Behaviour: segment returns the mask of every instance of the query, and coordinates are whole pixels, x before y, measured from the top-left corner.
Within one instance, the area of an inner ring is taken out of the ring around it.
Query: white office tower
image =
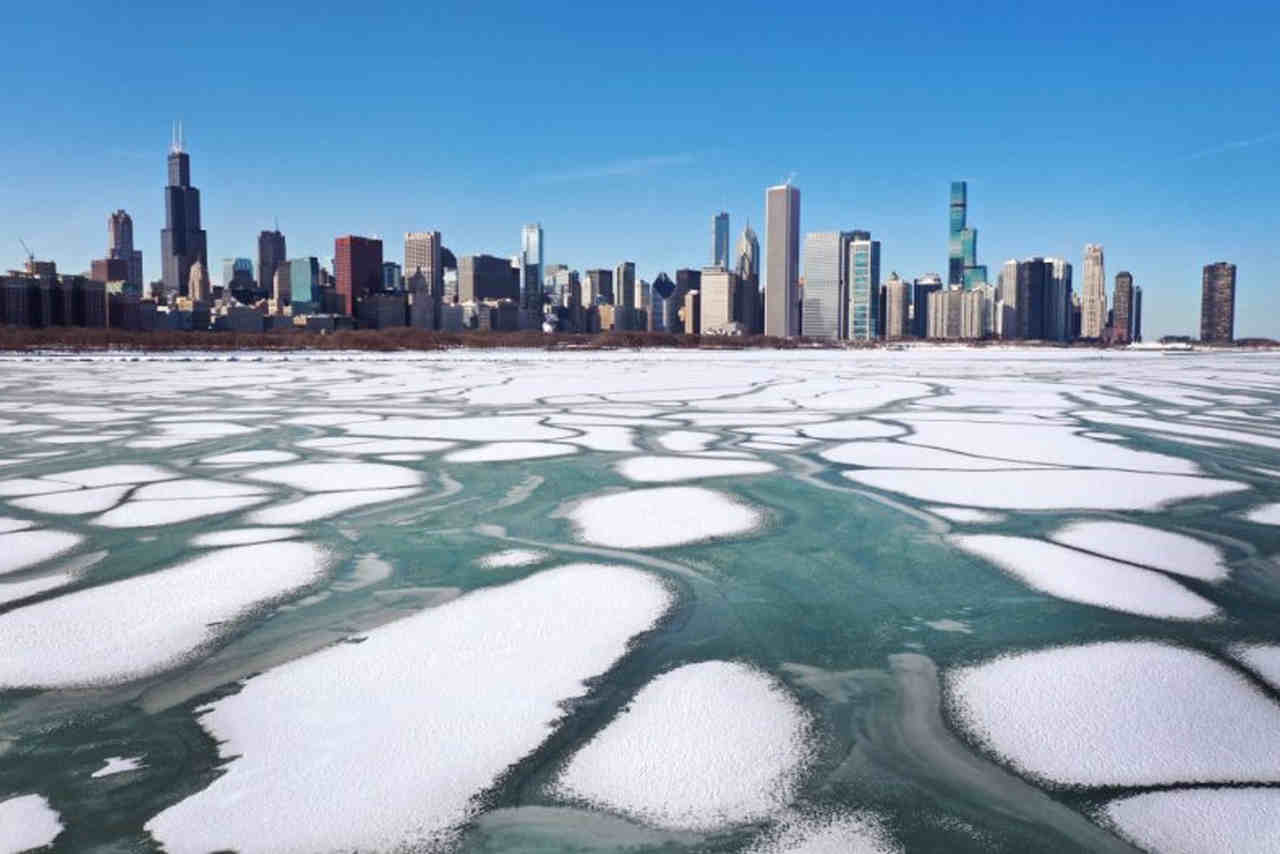
[[[834,340],[846,337],[845,305],[847,298],[848,245],[852,235],[848,232],[807,233],[805,240],[804,259],[805,281],[802,304],[802,329],[806,337]],[[705,324],[706,304],[704,295],[703,315]]]
[[[885,339],[898,339],[907,337],[910,332],[910,283],[901,279],[897,273],[893,273],[885,285]]]
[[[789,183],[768,188],[766,192],[766,251],[764,297],[765,304],[764,321],[766,335],[777,337],[791,337],[798,334],[800,324],[796,308],[799,274],[800,230],[800,191]]]
[[[1081,299],[1081,338],[1096,339],[1101,338],[1106,325],[1107,305],[1103,251],[1103,246],[1095,244],[1087,244],[1084,248],[1084,262],[1083,283]]]

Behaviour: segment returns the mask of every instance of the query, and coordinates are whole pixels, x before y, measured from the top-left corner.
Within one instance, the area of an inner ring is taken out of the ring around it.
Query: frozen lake
[[[1206,852],[1274,852],[1280,803],[1280,355],[932,348],[894,352],[502,352],[0,357],[0,853],[49,844],[54,851],[169,851]]]

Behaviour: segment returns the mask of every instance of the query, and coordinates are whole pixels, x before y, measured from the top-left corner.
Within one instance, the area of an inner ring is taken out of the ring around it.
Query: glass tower
[[[870,239],[870,232],[858,231],[852,233],[848,248],[848,336],[850,340],[873,340],[878,326],[880,279],[880,243]]]
[[[713,217],[713,250],[712,265],[732,269],[730,261],[730,247],[729,214],[722,211]]]
[[[527,309],[541,309],[543,297],[542,271],[544,252],[543,230],[539,223],[523,226],[520,261],[521,273],[521,303]]]
[[[849,258],[848,247],[852,232],[826,232],[806,234],[804,257],[805,281],[802,305],[802,328],[806,337],[833,339],[846,337],[845,308]]]

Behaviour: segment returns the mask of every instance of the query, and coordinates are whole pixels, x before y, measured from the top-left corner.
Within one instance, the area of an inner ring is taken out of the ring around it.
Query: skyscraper
[[[316,257],[308,256],[287,261],[290,274],[290,294],[295,314],[315,311],[321,297],[319,291],[319,263]]]
[[[188,272],[188,279],[187,292],[190,299],[194,301],[207,302],[210,298],[210,283],[206,268],[203,262],[196,260],[192,264]]]
[[[926,338],[929,334],[929,295],[942,289],[943,283],[940,275],[936,273],[931,273],[914,280],[912,290],[912,303],[914,312],[911,325],[911,334],[918,338]]]
[[[382,279],[382,243],[380,239],[349,235],[336,238],[334,262],[337,294],[341,313],[348,315],[354,314],[355,302],[367,294],[379,291]]]
[[[121,209],[109,215],[109,244],[107,258],[126,261],[127,267],[127,276],[125,281],[141,289],[143,276],[142,265],[142,251],[134,249],[132,219],[128,213]]]
[[[949,213],[949,252],[947,284],[970,288],[987,283],[987,268],[977,263],[976,255],[977,229],[967,227],[967,181],[955,181],[951,183]]]
[[[614,304],[613,271],[606,269],[590,269],[586,271],[587,280],[583,292],[583,301],[584,307],[602,304]]]
[[[713,216],[713,249],[711,262],[712,266],[721,266],[727,269],[733,269],[730,257],[730,235],[729,214],[723,211]]]
[[[1133,323],[1134,289],[1132,274],[1126,271],[1116,274],[1113,297],[1113,309],[1112,340],[1118,342],[1128,342],[1133,340]]]
[[[428,293],[434,298],[443,298],[443,267],[441,235],[439,231],[405,233],[405,241],[403,274],[407,280],[420,271],[426,280]]]
[[[848,339],[859,341],[874,340],[879,326],[880,288],[880,242],[871,240],[870,231],[853,231],[847,245],[848,261],[847,313]]]
[[[286,243],[285,236],[277,229],[272,231],[265,230],[261,231],[258,238],[258,278],[260,291],[273,291],[276,271],[287,259]]]
[[[1063,258],[1048,258],[1044,260],[1048,267],[1046,275],[1043,332],[1043,338],[1048,340],[1064,341],[1070,339],[1073,266]]]
[[[635,262],[625,261],[618,265],[614,272],[613,282],[614,288],[614,304],[630,309],[635,309],[634,289],[635,283]]]
[[[800,190],[788,183],[768,188],[766,192],[766,241],[767,247],[765,293],[765,334],[777,337],[790,337],[797,334],[799,325],[796,307],[799,274],[800,228]]]
[[[544,252],[543,230],[540,224],[524,225],[521,236],[520,272],[521,304],[526,311],[541,311],[543,300],[542,276]]]
[[[1053,284],[1053,264],[1042,257],[1033,257],[1017,263],[1016,288],[1016,304],[1014,308],[1015,337],[1021,339],[1038,340],[1046,338],[1046,308],[1052,296]]]
[[[898,276],[895,271],[885,284],[886,298],[885,338],[892,340],[906,337],[910,331],[909,315],[910,297],[911,297],[909,284]]]
[[[1230,342],[1234,340],[1234,309],[1237,265],[1221,261],[1204,266],[1202,274],[1202,293],[1200,339],[1205,342]]]
[[[762,331],[760,315],[760,247],[757,235],[747,224],[736,245],[734,270],[739,277],[740,285],[741,321],[750,333],[758,333]]]
[[[676,284],[665,272],[661,272],[655,278],[651,286],[654,320],[652,327],[655,331],[673,332],[678,329],[678,314],[679,306],[675,298],[676,290]]]
[[[1142,331],[1142,312],[1143,290],[1140,286],[1135,286],[1133,302],[1133,341],[1140,342],[1143,340]]]
[[[703,267],[701,272],[700,287],[700,332],[711,333],[726,331],[735,320],[738,297],[739,280],[736,274],[719,265]]]
[[[804,254],[805,284],[802,305],[802,324],[805,336],[832,340],[845,338],[847,334],[846,312],[849,260],[848,248],[853,232],[833,232],[811,233],[806,235]],[[707,309],[707,298],[704,288],[703,313],[705,318]]]
[[[1107,307],[1103,247],[1097,244],[1087,244],[1084,248],[1084,260],[1082,294],[1081,337],[1087,339],[1097,339],[1101,337],[1106,323]]]
[[[201,226],[199,190],[190,184],[190,161],[179,124],[176,128],[168,156],[168,184],[165,189],[165,204],[166,210],[165,227],[162,231],[162,277],[166,290],[172,293],[187,294],[191,265],[197,260],[207,267],[207,236]]]

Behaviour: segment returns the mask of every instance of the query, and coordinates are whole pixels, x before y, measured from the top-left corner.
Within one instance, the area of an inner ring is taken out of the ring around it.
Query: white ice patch
[[[1270,525],[1280,525],[1280,503],[1274,503],[1257,507],[1246,514],[1245,518],[1254,523]]]
[[[154,817],[145,826],[171,854],[227,849],[253,850],[269,838],[273,847],[287,851],[394,850],[418,848],[444,836],[476,812],[475,796],[545,739],[564,712],[561,703],[584,692],[583,681],[605,671],[625,652],[630,638],[652,626],[670,605],[670,593],[651,575],[622,567],[576,564],[542,572],[511,584],[481,590],[367,632],[361,644],[338,644],[250,679],[239,693],[217,701],[199,721],[220,744],[226,772],[201,791]]]
[[[748,849],[746,854],[900,854],[902,849],[887,831],[879,817],[869,813],[854,813],[819,819],[796,817],[785,820],[764,840]]]
[[[167,470],[147,464],[119,464],[45,475],[46,479],[90,488],[113,485],[149,483],[173,478],[177,475]]]
[[[0,801],[0,844],[0,854],[15,854],[50,845],[63,829],[59,814],[53,810],[45,798],[34,793]]]
[[[1218,609],[1214,604],[1159,573],[1034,539],[994,534],[953,535],[949,540],[959,548],[990,561],[1033,588],[1061,599],[1147,616],[1170,619],[1199,620],[1215,616]]]
[[[91,520],[94,525],[111,528],[152,527],[175,524],[238,511],[263,503],[268,497],[258,496],[129,501]]]
[[[17,581],[6,581],[0,580],[0,604],[16,601],[27,598],[68,585],[75,580],[75,575],[69,572],[55,572],[55,573]]]
[[[677,829],[705,830],[760,819],[783,809],[793,798],[811,753],[808,741],[809,717],[778,682],[757,670],[740,663],[712,661],[680,667],[656,677],[636,694],[628,708],[574,755],[556,784],[558,794],[623,812],[650,823]]]
[[[1280,788],[1198,788],[1183,790],[1148,792],[1113,801],[1105,808],[1103,815],[1123,836],[1146,850],[1160,854],[1274,854],[1280,835]]]
[[[1242,644],[1231,648],[1232,655],[1243,664],[1278,691],[1280,691],[1280,646],[1272,645],[1248,645]]]
[[[204,458],[200,462],[213,465],[245,465],[268,464],[290,462],[297,459],[297,455],[290,452],[279,450],[255,450],[232,452]]]
[[[0,497],[25,496],[39,495],[75,489],[75,485],[41,478],[14,478],[0,481]]]
[[[239,547],[207,553],[172,568],[82,590],[24,607],[0,616],[0,688],[61,688],[126,682],[173,667],[222,635],[226,623],[241,618],[268,601],[285,596],[320,579],[331,561],[327,552],[311,544],[281,542]]]
[[[131,501],[164,501],[251,496],[260,496],[268,493],[263,488],[255,485],[234,482],[197,479],[180,479],[147,485],[139,488],[131,497]]]
[[[34,523],[30,521],[11,517],[0,517],[0,534],[8,533],[26,529],[31,527]]]
[[[663,483],[714,477],[758,475],[776,471],[776,465],[762,461],[727,459],[711,459],[687,456],[640,456],[621,461],[616,467],[622,476],[634,482],[656,482]]]
[[[563,440],[590,450],[615,453],[630,453],[638,450],[634,442],[634,432],[631,427],[617,426],[584,426],[575,428],[581,430],[582,435]]]
[[[992,459],[889,441],[855,441],[838,445],[821,452],[820,456],[832,462],[868,467],[975,470],[1007,470],[1029,468],[1029,464]]]
[[[126,772],[137,770],[144,767],[141,761],[141,757],[110,757],[105,760],[104,766],[90,775],[91,778],[100,778]]]
[[[250,479],[283,485],[306,492],[330,492],[356,490],[393,489],[419,486],[422,482],[422,474],[404,467],[379,463],[357,462],[325,462],[321,463],[301,463],[251,472],[243,476]]]
[[[295,538],[303,534],[302,529],[283,527],[257,527],[222,530],[201,534],[192,538],[191,545],[198,547],[219,547],[250,544]]]
[[[66,552],[80,544],[84,538],[76,533],[41,529],[19,531],[0,535],[0,576],[46,561]]]
[[[899,469],[847,471],[843,473],[846,478],[866,486],[901,493],[923,501],[967,505],[991,509],[1047,510],[1066,509],[1155,510],[1175,502],[1195,497],[1208,497],[1249,489],[1246,484],[1210,478],[1104,470],[1039,469],[1022,471],[973,472]]]
[[[477,562],[480,567],[488,569],[521,567],[537,564],[551,557],[549,553],[541,550],[514,548],[488,554],[480,558]]]
[[[667,450],[678,453],[695,453],[704,450],[719,438],[716,434],[702,431],[680,430],[673,430],[662,433],[657,436],[657,441]]]
[[[415,488],[377,489],[318,493],[295,501],[258,510],[248,516],[246,520],[252,524],[270,526],[303,524],[329,518],[348,511],[416,496],[420,491]]]
[[[343,429],[352,434],[398,438],[427,438],[484,442],[500,442],[513,440],[540,441],[571,438],[575,432],[571,430],[548,427],[539,423],[539,418],[530,416],[481,416],[474,417],[430,419],[390,418],[382,421],[361,423],[344,426]]]
[[[425,439],[383,439],[365,440],[349,437],[323,437],[315,439],[303,440],[296,443],[300,448],[319,449],[338,454],[351,455],[406,454],[420,454],[429,453],[453,447],[456,443],[445,441]]]
[[[823,423],[802,427],[800,431],[806,436],[818,439],[863,439],[886,438],[903,435],[906,431],[902,426],[874,420],[858,418],[849,420]]]
[[[155,425],[162,434],[161,438],[191,441],[215,439],[261,432],[267,428],[261,425],[251,427],[230,422],[214,421],[199,421],[195,422],[167,423]]]
[[[9,503],[22,509],[53,515],[73,515],[102,512],[115,506],[134,487],[126,485],[73,490],[11,500]]]
[[[1111,521],[1080,521],[1068,525],[1051,535],[1051,539],[1062,544],[1088,550],[1133,563],[1137,563],[1185,576],[1213,582],[1224,580],[1229,572],[1220,549],[1188,536],[1135,524]]]
[[[1099,643],[1016,654],[952,672],[947,679],[948,693],[960,723],[972,737],[1024,773],[1059,784],[1089,786],[1139,786],[1197,782],[1280,781],[1280,709],[1241,674],[1204,655],[1153,641]]]
[[[509,461],[555,457],[576,453],[576,449],[572,445],[547,442],[527,441],[514,441],[512,442],[497,442],[464,449],[452,452],[444,456],[444,461],[451,463],[467,463]]]
[[[966,622],[949,619],[939,619],[941,620],[925,621],[923,624],[937,631],[955,633],[972,634],[972,629]]]
[[[1008,517],[1003,514],[971,508],[961,507],[950,507],[932,506],[925,508],[930,512],[956,523],[965,524],[993,524],[1005,521]]]
[[[577,538],[585,542],[617,548],[654,548],[680,545],[750,532],[763,524],[765,517],[761,511],[740,503],[724,493],[700,487],[665,487],[633,490],[582,499],[568,514],[576,529]]]

